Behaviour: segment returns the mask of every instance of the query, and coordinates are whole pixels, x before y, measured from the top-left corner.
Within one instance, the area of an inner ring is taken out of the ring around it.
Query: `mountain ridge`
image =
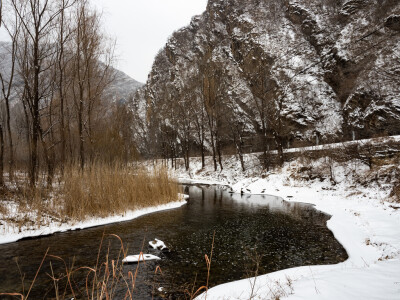
[[[128,75],[122,71],[115,68],[111,66],[114,75],[114,79],[111,83],[107,90],[106,95],[112,98],[112,101],[120,101],[127,102],[139,88],[143,86],[144,84],[135,80]],[[9,52],[10,42],[0,41],[0,66],[5,75],[5,79],[10,74],[11,66],[11,56]],[[23,85],[23,81],[16,72],[14,84],[17,88]],[[17,94],[14,92],[15,95],[13,97]]]

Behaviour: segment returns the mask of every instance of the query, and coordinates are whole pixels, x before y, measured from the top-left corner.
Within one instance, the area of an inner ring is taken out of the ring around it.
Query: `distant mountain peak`
[[[113,68],[114,72],[114,80],[110,86],[107,90],[107,94],[112,95],[113,101],[117,101],[126,102],[138,89],[144,85],[144,84],[137,81],[122,71],[115,68]]]
[[[125,102],[131,97],[132,97],[137,90],[145,84],[139,82],[132,78],[122,71],[112,67],[112,71],[114,72],[114,81],[110,85],[107,90],[106,95],[111,98],[112,102],[119,101]],[[11,56],[10,52],[11,44],[12,43],[4,41],[0,41],[0,67],[6,76],[7,77],[11,70]],[[16,74],[16,78],[15,87],[23,84],[23,81],[20,79],[18,74]]]

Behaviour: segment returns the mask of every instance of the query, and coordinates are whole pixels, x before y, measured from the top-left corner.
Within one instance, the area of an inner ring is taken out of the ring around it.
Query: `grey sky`
[[[176,30],[189,24],[192,16],[200,14],[204,12],[207,4],[207,0],[91,0],[99,9],[103,11],[103,16],[106,32],[117,40],[116,51],[117,58],[116,67],[126,73],[133,78],[141,82],[145,82],[152,65],[154,58],[157,53],[165,44],[169,36]],[[0,29],[0,40],[8,40],[7,36],[4,31]]]
[[[200,14],[206,10],[207,0],[94,0],[97,6],[103,9],[103,15],[107,32],[112,36],[116,37],[117,41],[117,49],[116,53],[118,58],[117,67],[138,81],[145,82],[152,65],[156,53],[162,48],[173,31],[189,24],[192,16]]]

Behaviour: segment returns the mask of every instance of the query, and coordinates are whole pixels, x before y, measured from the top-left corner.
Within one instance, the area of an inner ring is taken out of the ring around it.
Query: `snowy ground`
[[[0,244],[2,244],[14,242],[24,238],[31,237],[43,236],[55,233],[82,229],[99,226],[120,222],[127,221],[152,213],[181,207],[187,203],[184,195],[179,195],[179,201],[152,207],[144,208],[133,211],[128,211],[121,215],[112,216],[104,218],[95,218],[80,222],[61,223],[56,221],[51,221],[47,224],[39,227],[38,228],[34,227],[29,228],[28,226],[22,227],[22,229],[13,224],[9,224],[5,223],[0,225]]]
[[[240,172],[240,165],[234,157],[224,157],[224,171],[213,172],[210,161],[205,169],[201,170],[200,159],[193,159],[190,172],[186,172],[183,168],[176,169],[176,175],[182,182],[227,184],[234,192],[249,194],[268,194],[280,196],[286,200],[312,203],[319,210],[332,215],[327,225],[347,251],[350,258],[343,263],[327,266],[307,266],[284,270],[253,278],[220,285],[209,290],[206,299],[370,299],[400,299],[400,211],[398,203],[387,201],[391,190],[391,178],[381,174],[392,174],[393,165],[381,166],[373,171],[358,161],[352,161],[346,164],[339,164],[326,159],[305,162],[300,159],[284,166],[283,170],[262,174],[253,155],[246,155],[247,172]],[[305,166],[311,166],[312,173],[321,175],[316,179],[307,179],[308,173],[298,171]],[[330,171],[328,166],[332,166],[333,180],[338,184],[332,184]],[[204,294],[198,298],[205,299]]]

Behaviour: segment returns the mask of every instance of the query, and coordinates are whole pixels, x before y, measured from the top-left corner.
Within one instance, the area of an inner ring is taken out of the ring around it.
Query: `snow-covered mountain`
[[[209,0],[207,9],[202,15],[194,17],[190,25],[175,32],[156,58],[146,86],[136,96],[134,106],[141,107],[146,106],[146,119],[141,109],[143,123],[159,122],[159,127],[169,128],[177,133],[179,144],[183,140],[186,117],[193,111],[192,124],[200,113],[203,104],[209,118],[216,120],[222,140],[234,140],[236,134],[229,134],[232,128],[240,127],[238,137],[271,136],[292,143],[300,141],[327,141],[357,138],[367,138],[375,135],[400,134],[400,1],[393,0]],[[180,113],[180,106],[187,109],[186,115]],[[210,141],[210,132],[206,137]]]
[[[121,101],[126,102],[129,98],[133,96],[138,89],[143,86],[143,84],[133,79],[123,72],[115,68],[112,68],[113,80],[110,85],[107,89],[106,94],[110,99],[112,101]],[[10,50],[11,44],[7,42],[0,41],[0,69],[6,81],[7,81],[11,70],[11,57]],[[23,85],[23,81],[18,74],[18,72],[16,72],[14,80],[14,84],[15,88],[21,87]]]
[[[107,90],[107,94],[111,95],[114,101],[120,101],[127,102],[129,98],[133,96],[138,89],[144,85],[144,84],[137,81],[129,76],[125,73],[119,70],[114,68],[114,79],[110,86],[109,86]]]

